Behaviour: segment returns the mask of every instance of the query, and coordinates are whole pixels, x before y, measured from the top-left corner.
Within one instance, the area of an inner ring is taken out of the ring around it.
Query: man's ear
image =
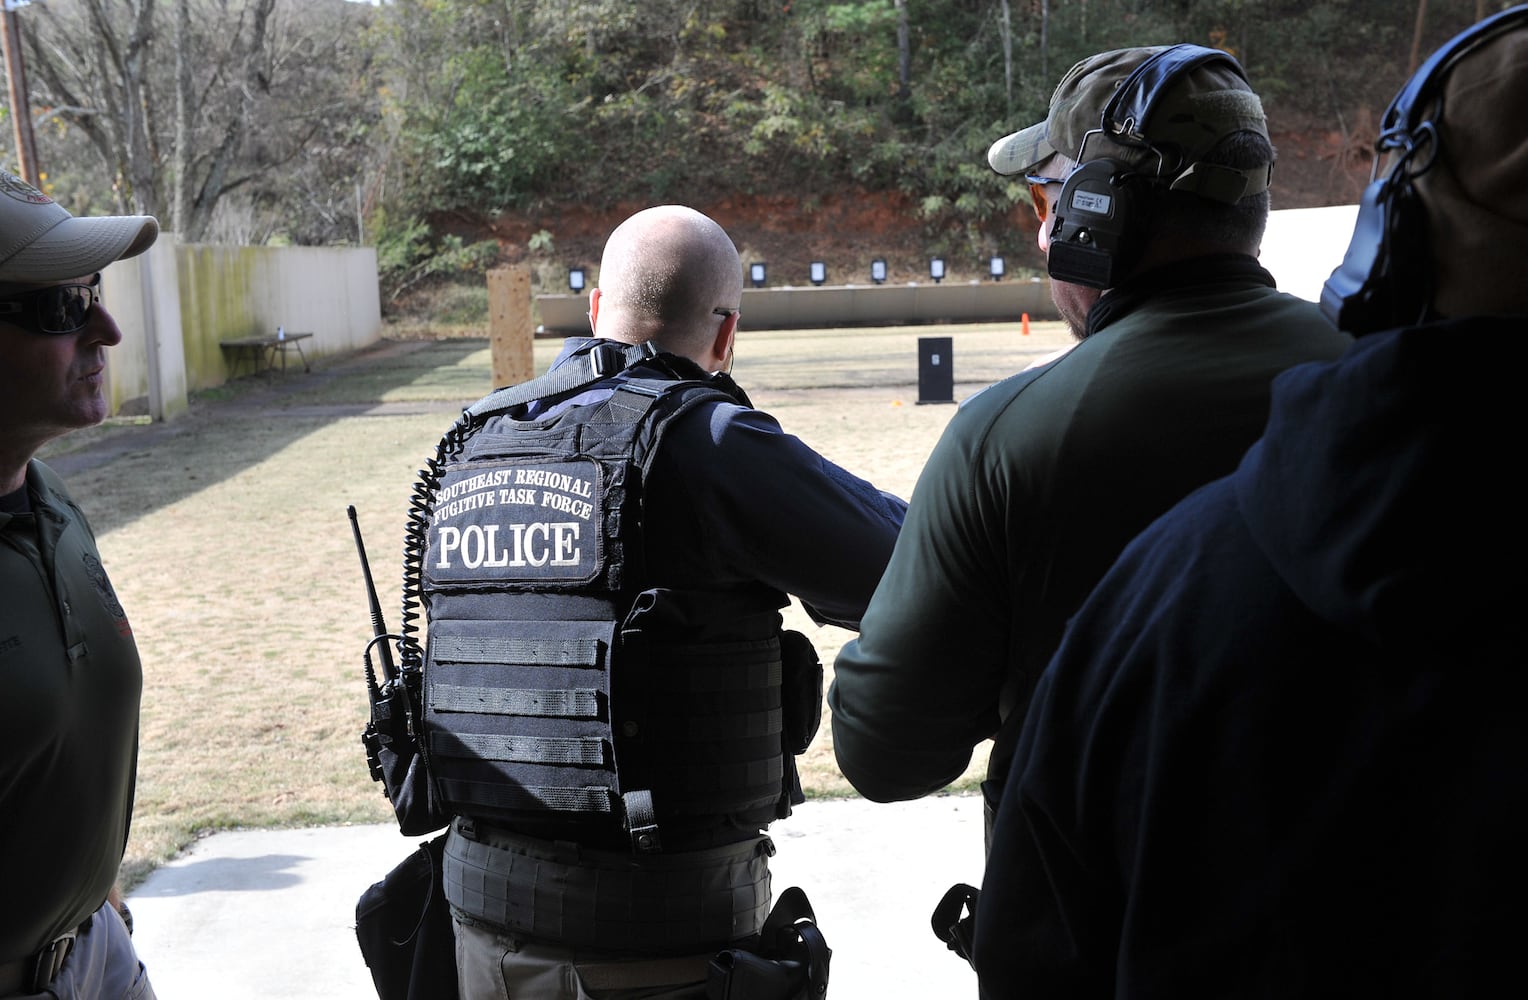
[[[734,312],[725,317],[719,327],[713,342],[712,351],[718,366],[716,370],[726,371],[730,366],[729,362],[734,347],[735,337],[740,315]]]
[[[597,317],[601,295],[600,288],[596,287],[590,290],[589,301],[589,308],[588,315],[591,333],[595,332],[597,324]]]

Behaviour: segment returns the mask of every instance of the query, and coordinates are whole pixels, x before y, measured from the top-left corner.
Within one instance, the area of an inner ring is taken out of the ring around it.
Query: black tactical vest
[[[662,821],[710,818],[755,829],[789,813],[796,739],[787,741],[782,709],[781,594],[678,591],[652,587],[643,562],[643,481],[670,422],[693,406],[716,399],[738,400],[699,378],[681,378],[683,359],[601,343],[588,358],[572,357],[553,374],[552,401],[577,396],[547,416],[525,419],[527,393],[537,393],[537,382],[485,398],[444,441],[423,527],[426,537],[419,573],[427,619],[422,694],[423,748],[436,793],[448,812],[510,827],[563,833],[625,831],[635,851],[659,850]],[[563,368],[591,365],[571,391]]]

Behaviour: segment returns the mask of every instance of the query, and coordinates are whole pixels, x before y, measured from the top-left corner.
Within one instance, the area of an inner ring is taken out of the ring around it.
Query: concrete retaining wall
[[[230,363],[219,346],[219,341],[274,333],[279,325],[292,332],[313,332],[313,337],[302,344],[303,353],[311,358],[346,353],[375,342],[382,333],[375,249],[294,247],[289,248],[186,245],[176,256],[189,388],[196,391],[226,382]]]
[[[184,367],[184,348],[175,275],[176,250],[173,235],[163,234],[145,254],[112,264],[102,272],[102,298],[122,333],[122,344],[107,351],[107,396],[110,413],[122,413],[125,404],[144,400],[143,409],[160,420],[174,417],[186,408],[187,388]]]
[[[804,329],[875,325],[913,325],[930,323],[1016,321],[1026,312],[1035,320],[1057,318],[1046,280],[1029,279],[952,283],[910,283],[902,285],[862,285],[745,288],[742,297],[742,328],[758,330]],[[588,333],[588,304],[586,295],[539,295],[536,300],[544,333],[566,335]]]

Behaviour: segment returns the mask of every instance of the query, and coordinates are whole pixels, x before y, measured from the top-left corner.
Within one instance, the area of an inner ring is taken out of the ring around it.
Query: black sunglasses
[[[13,323],[35,333],[50,335],[65,335],[77,332],[86,326],[92,309],[100,300],[100,275],[96,274],[89,283],[56,285],[8,296],[0,296],[0,320]]]

